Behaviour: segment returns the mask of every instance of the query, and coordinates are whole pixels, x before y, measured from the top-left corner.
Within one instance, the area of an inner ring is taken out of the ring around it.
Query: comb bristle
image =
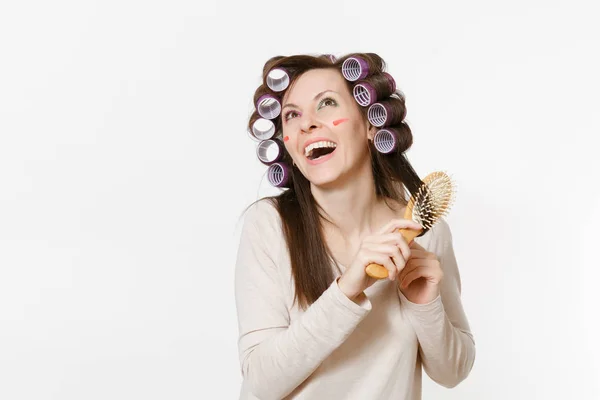
[[[439,219],[447,214],[454,201],[455,195],[455,188],[452,180],[447,174],[438,171],[430,174],[423,180],[424,184],[418,189],[416,194],[412,196],[410,202],[412,206],[412,219],[419,223],[426,229],[430,229]]]

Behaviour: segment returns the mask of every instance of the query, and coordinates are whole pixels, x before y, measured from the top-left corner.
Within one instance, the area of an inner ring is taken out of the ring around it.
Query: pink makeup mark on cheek
[[[287,142],[289,140],[289,136],[285,136],[284,138],[284,142]]]
[[[348,120],[348,118],[343,118],[341,119],[335,120],[333,121],[333,125],[336,126]]]

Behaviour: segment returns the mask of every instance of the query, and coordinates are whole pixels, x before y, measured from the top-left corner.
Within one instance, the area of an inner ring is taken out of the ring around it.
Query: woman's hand
[[[410,244],[411,256],[404,268],[398,276],[398,283],[401,291],[408,300],[417,304],[426,304],[436,299],[440,293],[439,286],[443,277],[443,273],[440,262],[435,254],[427,251],[421,246],[413,240]]]
[[[422,226],[411,220],[403,219],[394,219],[384,226],[380,231],[364,238],[358,251],[352,263],[338,280],[338,285],[344,294],[349,298],[353,300],[379,279],[368,276],[365,270],[367,266],[372,263],[376,263],[385,267],[388,271],[388,279],[395,280],[397,275],[404,267],[411,254],[411,250],[402,235],[396,231],[403,228],[416,229],[422,229]]]

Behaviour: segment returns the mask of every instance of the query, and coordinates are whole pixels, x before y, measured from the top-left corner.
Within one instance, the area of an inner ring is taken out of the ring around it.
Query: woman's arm
[[[297,319],[291,322],[279,277],[276,259],[277,249],[269,246],[279,246],[281,241],[280,231],[276,227],[278,223],[277,211],[269,205],[258,203],[247,215],[241,234],[235,270],[235,292],[239,329],[239,354],[242,374],[253,394],[262,399],[280,399],[289,394],[311,374],[333,350],[341,345],[372,308],[370,301],[366,298],[358,305],[341,292],[336,281]]]
[[[398,288],[398,292],[404,311],[416,332],[420,346],[419,350],[424,369],[430,378],[439,384],[449,388],[457,385],[469,375],[475,360],[475,343],[461,301],[461,286],[460,275],[453,248],[451,231],[446,221],[442,219],[432,228],[438,231],[435,243],[436,252],[444,275],[440,283],[440,296],[428,304],[417,304],[410,302]]]

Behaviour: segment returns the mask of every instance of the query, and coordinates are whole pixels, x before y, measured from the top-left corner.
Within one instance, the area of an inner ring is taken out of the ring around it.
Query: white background
[[[421,176],[438,169],[450,172],[458,185],[458,198],[449,216],[463,283],[463,300],[477,344],[477,361],[469,378],[451,391],[424,379],[424,399],[600,399],[599,290],[600,192],[598,174],[600,31],[593,2],[556,1],[302,2],[213,2],[205,1],[105,1],[3,2],[0,11],[0,399],[237,399],[241,380],[237,350],[237,322],[233,289],[233,274],[242,209],[257,197],[274,193],[255,154],[256,145],[245,131],[264,62],[273,55],[375,52],[383,57],[405,96],[415,145],[407,154]]]

